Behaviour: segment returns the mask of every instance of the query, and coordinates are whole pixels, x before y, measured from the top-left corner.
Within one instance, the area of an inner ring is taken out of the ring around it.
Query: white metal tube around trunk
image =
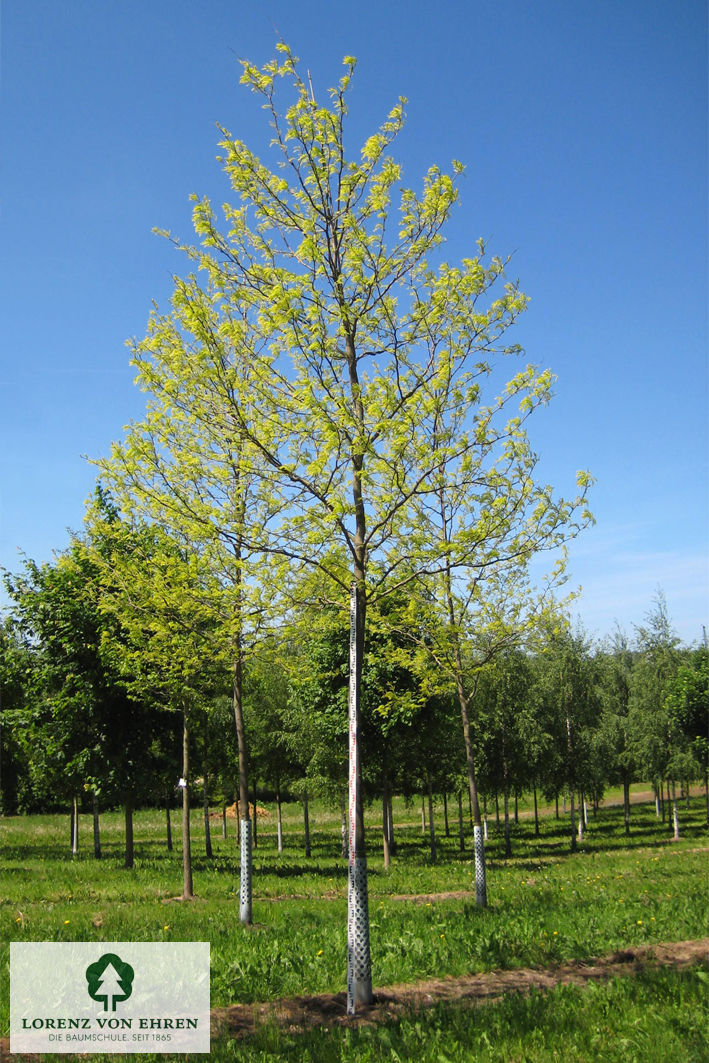
[[[357,822],[359,773],[358,768],[358,702],[357,679],[358,670],[357,649],[357,590],[354,582],[351,587],[350,608],[349,728],[349,850],[348,873],[348,929],[347,952],[347,1014],[354,1014],[357,1003],[369,1004],[372,1000],[366,856],[357,852]]]
[[[251,925],[252,919],[252,850],[251,819],[241,819],[240,825],[240,922]]]
[[[482,826],[474,825],[474,845],[476,900],[476,905],[483,908],[487,907],[486,874],[483,830]]]

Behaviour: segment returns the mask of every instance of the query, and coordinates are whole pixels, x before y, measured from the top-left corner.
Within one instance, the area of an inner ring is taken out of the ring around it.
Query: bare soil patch
[[[651,967],[685,968],[702,961],[709,962],[709,937],[700,940],[666,943],[628,948],[600,958],[543,969],[523,968],[512,970],[500,970],[453,978],[434,979],[414,984],[390,986],[376,991],[372,1005],[360,1008],[355,1016],[346,1015],[346,993],[301,996],[253,1005],[234,1005],[212,1011],[212,1036],[248,1037],[262,1024],[275,1023],[295,1034],[316,1026],[355,1026],[381,1024],[396,1019],[412,1009],[422,1009],[444,1001],[475,1004],[497,1001],[508,993],[527,993],[532,989],[550,989],[561,984],[584,985],[592,981],[603,981],[618,975],[630,975]]]
[[[240,811],[240,802],[236,801],[231,805],[226,807],[225,814],[227,818],[241,818]],[[258,818],[271,818],[271,811],[261,806],[257,805],[255,810]],[[221,810],[210,812],[210,819],[221,819],[223,814]],[[249,817],[253,823],[254,813],[254,805],[249,802]]]

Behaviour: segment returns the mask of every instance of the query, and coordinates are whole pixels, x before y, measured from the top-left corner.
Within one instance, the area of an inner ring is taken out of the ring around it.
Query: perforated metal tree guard
[[[366,858],[357,858],[349,862],[348,901],[348,963],[347,1008],[348,1014],[354,1014],[356,1004],[370,1003],[372,998],[367,881],[367,869]]]
[[[356,684],[357,664],[356,620],[357,592],[354,582],[351,587],[350,608],[350,669],[349,692],[349,849],[348,872],[348,932],[347,955],[347,1012],[354,1015],[357,1004],[368,1004],[372,1001],[366,856],[357,854],[357,839],[356,835],[358,792],[358,709]]]
[[[476,891],[476,905],[483,908],[487,906],[486,881],[486,874],[484,848],[483,827],[475,825],[474,830],[475,881]]]
[[[249,924],[252,922],[252,848],[251,821],[241,819],[240,827],[240,922]]]

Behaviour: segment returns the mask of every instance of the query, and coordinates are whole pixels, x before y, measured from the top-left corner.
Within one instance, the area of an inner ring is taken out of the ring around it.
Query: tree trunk
[[[519,823],[518,798],[518,792],[515,787],[514,798],[514,823],[516,827]]]
[[[556,820],[560,820],[559,805],[559,796],[558,791],[555,796],[555,816]]]
[[[459,839],[459,848],[462,853],[465,848],[464,826],[463,815],[462,791],[458,791],[457,799],[458,801],[458,817]]]
[[[205,746],[205,759],[203,767],[203,812],[205,839],[205,851],[207,859],[211,859],[213,855],[210,826],[209,813],[208,770],[206,760],[206,744]]]
[[[496,825],[496,833],[500,833],[500,821],[499,798],[499,794],[497,790],[495,792],[495,803]]]
[[[124,805],[125,821],[125,860],[124,867],[127,869],[132,869],[134,865],[134,848],[133,825],[133,806],[132,795],[128,795],[125,799]]]
[[[72,857],[77,855],[79,846],[79,808],[78,797],[75,793],[72,798],[71,815],[71,849]]]
[[[366,614],[365,582],[364,507],[361,492],[361,463],[358,459],[355,463],[354,489],[356,518],[354,578],[351,588],[350,605],[349,747],[349,783],[348,921],[347,1012],[354,1015],[357,1004],[369,1005],[373,1001],[369,923],[367,868],[360,740],[361,727],[360,700]],[[354,388],[356,379],[356,366],[351,361],[350,371]],[[355,392],[355,404],[362,403]]]
[[[675,782],[673,779],[672,784],[672,801],[673,823],[673,838],[676,842],[680,838],[678,813]]]
[[[575,812],[574,799],[575,801],[574,784],[574,754],[571,721],[568,711],[566,712],[567,750],[567,761],[566,765],[571,809],[571,851],[576,852],[577,846],[576,833]]]
[[[510,792],[507,777],[507,765],[505,761],[504,768],[504,782],[503,797],[504,819],[504,827],[505,857],[511,857],[512,854],[511,843],[509,805],[509,796]]]
[[[435,828],[433,812],[433,798],[431,780],[427,776],[428,809],[429,819],[429,842],[431,863],[436,863],[436,847]]]
[[[573,788],[570,793],[570,819],[571,841],[571,852],[577,852],[576,824],[575,809],[575,797]]]
[[[443,796],[444,820],[444,833],[446,837],[450,837],[449,823],[448,816],[447,795],[444,791]]]
[[[393,798],[391,786],[389,786],[388,793],[388,800],[387,804],[388,808],[388,831],[390,854],[392,856],[396,855],[397,847],[394,833],[393,814]]]
[[[358,372],[358,361],[355,341],[356,325],[351,320],[339,272],[337,282],[352,411],[356,428],[349,455],[354,523],[354,533],[351,540],[353,566],[350,593],[350,634],[348,712],[349,720],[349,805],[347,979],[347,1014],[354,1014],[358,1004],[370,1005],[373,1001],[369,925],[367,867],[361,753],[361,695],[366,623],[367,516],[363,488],[366,423],[365,412]]]
[[[626,777],[623,781],[624,801],[624,816],[625,826],[624,831],[626,836],[630,836],[630,782]]]
[[[94,859],[101,859],[100,824],[100,817],[98,797],[95,791],[92,796],[93,829]]]
[[[462,659],[457,637],[454,641],[456,675],[456,685],[461,716],[468,778],[470,802],[473,814],[473,822],[476,896],[476,904],[483,908],[487,907],[487,891],[484,840],[483,828],[478,797],[469,714],[469,704],[464,685]],[[453,611],[452,597],[449,593],[449,614]],[[451,616],[452,625],[455,619]]]
[[[533,787],[534,814],[535,832],[535,836],[539,837],[540,831],[539,824],[538,811],[537,790],[536,781]]]
[[[168,852],[172,852],[173,846],[171,824],[171,819],[170,796],[167,794],[165,807],[166,819],[166,844]]]
[[[253,788],[253,793],[252,808],[253,812],[252,835],[252,843],[255,850],[258,846],[258,824],[257,801],[257,781],[254,777]]]
[[[656,818],[659,819],[661,818],[660,800],[657,785],[655,782],[653,785],[654,792],[655,808]]]
[[[309,822],[309,811],[308,794],[305,790],[303,800],[304,827],[305,841],[305,854],[306,858],[311,858],[311,844]]]
[[[425,796],[423,793],[421,796],[421,832],[422,836],[425,836],[426,830],[426,824],[425,801]]]
[[[281,796],[279,784],[276,790],[277,829],[277,851],[281,854],[283,851],[283,840],[282,817]]]
[[[390,849],[389,826],[389,814],[386,785],[385,783],[382,796],[382,832],[383,854],[383,860],[384,870],[388,870],[390,863]]]
[[[183,862],[183,899],[188,900],[193,898],[193,887],[191,853],[190,812],[189,781],[189,732],[187,708],[185,704],[183,708],[183,752],[182,775],[182,840]]]
[[[585,824],[584,805],[583,795],[579,793],[579,805],[578,828],[578,839],[579,843],[583,841],[583,836]]]

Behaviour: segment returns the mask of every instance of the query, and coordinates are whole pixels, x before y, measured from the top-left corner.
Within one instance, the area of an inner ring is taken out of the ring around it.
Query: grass
[[[577,854],[569,855],[568,823],[545,815],[538,839],[528,818],[513,827],[513,856],[505,860],[503,838],[492,831],[487,847],[489,906],[484,912],[474,906],[471,852],[459,853],[457,836],[440,837],[436,863],[432,865],[418,810],[398,803],[395,810],[398,851],[386,873],[376,843],[377,809],[370,816],[370,910],[374,985],[378,986],[503,967],[538,966],[585,959],[631,945],[702,937],[707,933],[706,818],[703,795],[681,810],[683,838],[674,844],[650,805],[633,806],[631,838],[623,836],[623,808],[603,808],[593,817]],[[345,985],[346,919],[346,862],[340,855],[339,816],[311,804],[312,858],[304,858],[300,808],[286,807],[284,853],[277,854],[273,818],[260,820],[254,875],[254,926],[250,931],[238,923],[238,854],[231,819],[229,838],[221,838],[221,822],[214,820],[212,861],[204,857],[202,820],[195,810],[193,825],[195,903],[174,901],[181,890],[181,852],[166,852],[163,812],[136,813],[136,868],[122,869],[122,822],[118,812],[102,817],[103,860],[92,859],[89,817],[82,817],[82,849],[73,860],[68,850],[68,816],[15,817],[0,821],[0,845],[4,866],[0,916],[0,965],[8,972],[10,940],[121,941],[210,940],[214,1007],[300,994],[341,991]],[[706,985],[698,972],[648,972],[645,980],[582,990],[559,990],[534,1002],[512,999],[473,1012],[449,1007],[374,1031],[318,1032],[291,1039],[279,1031],[263,1029],[248,1050],[235,1043],[219,1043],[212,1052],[215,1059],[404,1059],[463,1060],[475,1028],[475,1059],[620,1059],[703,1058],[685,1037],[682,1050],[669,1048],[706,998]],[[643,1055],[644,1021],[625,1027],[627,1015],[643,1016],[654,997],[668,1054]],[[614,1044],[628,1040],[626,1055],[601,1055],[587,1039],[610,1023]],[[568,1012],[568,1030],[583,1025],[555,1057],[553,1030]],[[8,978],[0,1000],[0,1032],[9,1030]],[[445,893],[461,895],[412,903],[399,896]],[[607,1017],[611,1000],[624,1000],[629,993],[623,1017]],[[684,998],[680,1023],[669,1021]],[[653,978],[668,980],[660,995]],[[498,1026],[512,1031],[500,1043]],[[426,1036],[417,1040],[417,1024]]]
[[[513,1060],[538,1063],[556,1060],[572,1063],[663,1063],[674,1058],[690,1063],[704,1063],[709,1054],[706,1005],[709,974],[705,968],[690,971],[647,971],[634,978],[619,978],[602,985],[589,985],[585,990],[566,986],[544,994],[535,991],[527,997],[513,995],[496,1005],[439,1005],[422,1013],[414,1013],[387,1026],[338,1031],[324,1027],[292,1037],[273,1027],[263,1027],[249,1042],[220,1042],[212,1049],[213,1060],[252,1063],[281,1060],[285,1063],[332,1063],[337,1060],[436,1063],[508,1063]]]

